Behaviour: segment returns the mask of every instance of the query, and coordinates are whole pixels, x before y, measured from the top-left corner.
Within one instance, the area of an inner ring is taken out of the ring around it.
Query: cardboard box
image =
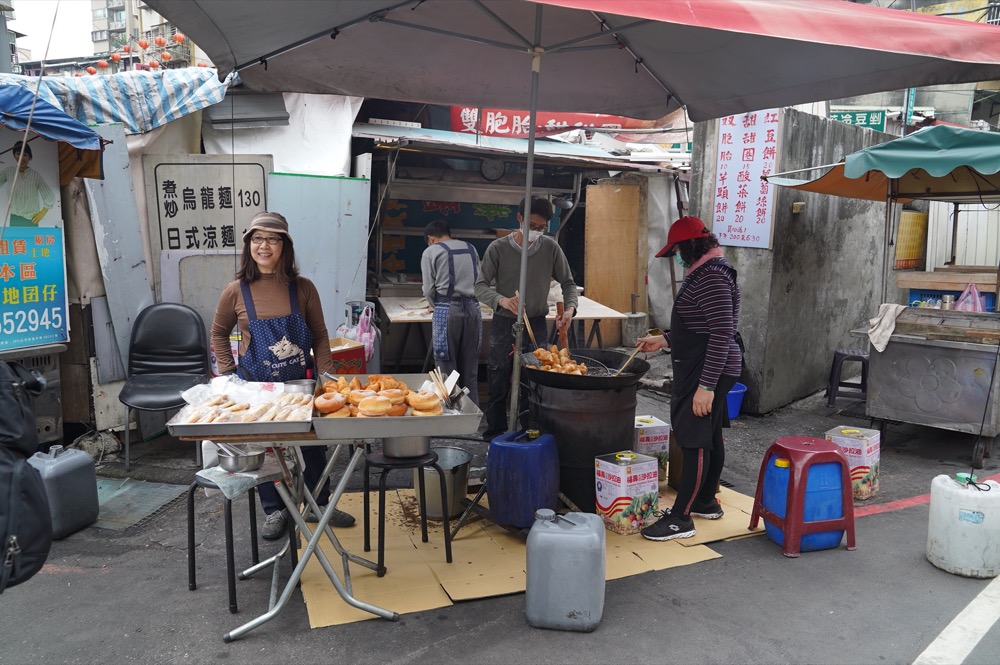
[[[645,524],[655,521],[653,514],[658,505],[658,458],[629,451],[622,451],[595,457],[596,508],[598,514],[602,516],[607,529],[623,535],[638,533]]]
[[[636,452],[654,457],[658,460],[661,478],[664,477],[668,462],[670,437],[671,428],[669,424],[653,416],[635,416],[635,431],[633,448]]]
[[[329,338],[335,374],[364,374],[366,370],[365,348],[361,342],[342,337]]]
[[[826,432],[825,438],[836,444],[847,459],[850,467],[854,498],[863,500],[871,497],[877,492],[879,483],[880,439],[879,430],[840,426]]]

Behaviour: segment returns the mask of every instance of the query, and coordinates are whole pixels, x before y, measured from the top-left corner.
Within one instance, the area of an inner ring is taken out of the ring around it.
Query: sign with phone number
[[[68,342],[68,324],[63,229],[54,227],[32,228],[7,227],[0,237],[0,351]]]

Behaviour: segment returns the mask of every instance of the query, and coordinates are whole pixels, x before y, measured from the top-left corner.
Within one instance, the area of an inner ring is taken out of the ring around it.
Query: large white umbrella
[[[608,113],[655,120],[683,106],[694,121],[758,109],[916,86],[1000,79],[1000,27],[833,0],[273,0],[146,0],[146,4],[176,25],[207,53],[223,77],[235,69],[248,87],[258,90],[327,93],[440,104],[469,104],[530,110],[526,197],[532,186],[536,110]],[[523,307],[519,307],[512,403],[518,404]],[[525,293],[527,250],[522,255],[520,292]],[[510,410],[513,429],[516,408]]]

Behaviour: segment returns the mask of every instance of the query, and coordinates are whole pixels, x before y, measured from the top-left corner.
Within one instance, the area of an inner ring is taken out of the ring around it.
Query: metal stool
[[[216,483],[197,475],[187,491],[188,563],[189,590],[196,590],[194,512],[194,493],[196,488],[219,489]],[[224,516],[226,547],[226,557],[230,612],[235,614],[238,610],[236,595],[236,576],[234,556],[234,545],[232,511],[232,501],[224,496]],[[257,538],[256,509],[255,489],[251,487],[248,491],[249,503],[249,512],[251,535],[251,555],[253,564],[259,563],[259,556]]]
[[[370,452],[365,455],[364,486],[364,551],[370,551],[370,480],[369,471],[371,467],[381,469],[379,484],[378,550],[377,569],[377,577],[383,577],[387,571],[384,565],[385,503],[386,478],[389,472],[396,469],[419,469],[418,492],[421,518],[422,542],[428,542],[425,489],[423,468],[430,467],[436,470],[439,478],[442,501],[442,510],[446,559],[448,563],[452,563],[451,538],[449,520],[449,504],[445,476],[437,461],[438,455],[432,451],[418,457],[389,457],[380,452]]]
[[[842,530],[847,532],[847,550],[856,550],[855,539],[853,502],[853,491],[849,464],[837,445],[822,439],[800,436],[779,437],[766,451],[760,470],[749,529],[755,529],[760,518],[784,531],[783,554],[788,557],[799,557],[802,537],[807,534]],[[833,461],[841,466],[842,517],[815,521],[804,521],[805,497],[810,465]],[[762,499],[765,473],[769,460],[776,456],[788,459],[790,464],[785,517],[780,517],[763,506]]]
[[[867,397],[869,354],[863,351],[854,349],[838,349],[835,353],[826,393],[828,407],[834,408],[836,397],[853,397],[865,401]],[[843,364],[850,361],[861,362],[861,379],[860,384],[851,382],[842,382],[841,377]],[[841,388],[849,388],[849,390],[841,390]]]

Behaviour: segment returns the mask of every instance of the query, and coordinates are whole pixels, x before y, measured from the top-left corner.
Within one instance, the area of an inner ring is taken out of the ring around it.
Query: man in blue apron
[[[453,239],[448,224],[442,220],[436,220],[427,225],[425,234],[428,246],[421,257],[422,293],[434,307],[433,320],[433,351],[436,365],[446,377],[453,371],[459,372],[459,385],[468,389],[470,399],[478,406],[478,363],[482,334],[482,314],[474,290],[479,268],[479,256],[474,246],[466,241]]]

